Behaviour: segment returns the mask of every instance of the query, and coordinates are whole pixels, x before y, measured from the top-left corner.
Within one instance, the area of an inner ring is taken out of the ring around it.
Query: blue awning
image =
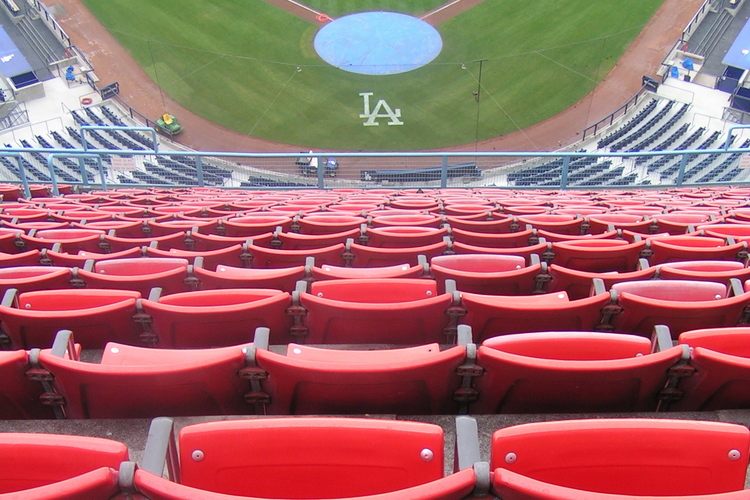
[[[750,69],[750,19],[742,29],[735,39],[732,45],[727,52],[722,61],[723,64],[739,68],[746,70]]]
[[[9,36],[3,27],[0,27],[0,74],[8,78],[32,72],[33,69],[21,52]]]

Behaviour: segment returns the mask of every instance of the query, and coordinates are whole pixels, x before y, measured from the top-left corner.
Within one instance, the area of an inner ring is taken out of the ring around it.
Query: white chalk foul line
[[[323,13],[309,7],[305,5],[294,0],[286,0],[290,3],[298,7],[306,10],[318,16],[325,16],[330,18],[330,17]],[[460,0],[455,0],[458,1]]]
[[[451,7],[456,4],[461,2],[463,0],[454,0],[428,13],[421,17],[423,20],[450,7]],[[288,1],[292,1],[294,0],[290,0]]]

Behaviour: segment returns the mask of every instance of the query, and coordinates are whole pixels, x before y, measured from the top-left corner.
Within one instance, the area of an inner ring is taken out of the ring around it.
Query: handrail
[[[586,139],[592,129],[591,135],[596,135],[599,129],[600,128],[612,125],[615,118],[621,115],[625,115],[633,106],[637,105],[640,98],[645,92],[647,87],[645,84],[630,98],[622,105],[614,111],[594,124],[587,127],[582,131],[582,140]]]
[[[84,151],[92,151],[87,147],[86,134],[86,130],[117,130],[122,131],[145,132],[150,134],[154,149],[145,151],[150,154],[159,154],[158,147],[159,144],[156,132],[153,128],[147,127],[116,126],[91,125],[86,125],[78,127],[81,133],[82,144]]]
[[[694,155],[733,153],[750,153],[750,148],[667,150],[636,151],[632,152],[624,151],[596,152],[580,151],[476,151],[404,152],[323,151],[314,153],[317,157],[360,158],[386,158],[390,157],[409,158],[487,158],[519,158],[530,157],[563,158],[615,157],[624,158],[650,156],[677,156],[685,154]],[[57,153],[61,156],[86,154],[128,156],[144,156],[155,155],[153,150],[110,149],[102,148],[75,149],[55,148],[33,148],[12,147],[0,149],[0,156],[13,156],[8,153],[36,152],[43,154]],[[200,157],[211,157],[215,156],[231,158],[275,159],[293,159],[299,157],[300,153],[290,152],[251,152],[160,150],[157,154],[165,156]]]
[[[704,2],[684,28],[681,34],[680,42],[686,42],[693,34],[688,32],[691,31],[694,23],[698,22],[698,17],[705,12],[709,3],[713,0],[705,0]],[[686,34],[691,35],[686,37]]]
[[[67,149],[65,154],[55,153],[50,154],[47,160],[47,165],[52,181],[52,190],[54,197],[59,195],[58,183],[54,169],[53,160],[64,157],[69,158],[78,158],[82,179],[82,183],[84,186],[88,186],[88,179],[87,172],[85,168],[85,158],[91,158],[96,160],[98,165],[98,170],[100,177],[102,189],[107,189],[106,177],[106,173],[104,169],[101,155],[90,153],[70,153]]]
[[[23,188],[25,197],[30,199],[31,193],[29,183],[25,172],[25,168],[23,164],[23,158],[20,151],[15,152],[5,153],[1,156],[7,156],[16,158],[17,164],[19,170],[20,178]]]

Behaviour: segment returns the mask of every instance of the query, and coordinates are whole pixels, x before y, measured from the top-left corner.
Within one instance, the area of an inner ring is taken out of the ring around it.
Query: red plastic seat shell
[[[286,310],[291,304],[290,294],[279,290],[261,289],[223,289],[197,291],[173,294],[160,298],[158,302],[147,300],[142,301],[143,310],[151,316],[153,329],[158,338],[159,348],[200,348],[235,345],[251,341],[252,332],[259,327],[270,328],[272,344],[281,344],[290,342],[289,331],[291,320],[286,314]]]
[[[475,484],[475,472],[471,469],[466,469],[449,476],[427,483],[404,489],[378,494],[352,497],[348,497],[349,500],[401,500],[407,498],[425,500],[460,500],[470,496]],[[190,487],[175,483],[141,470],[136,470],[134,483],[137,491],[145,495],[152,500],[183,500],[187,498],[199,498],[207,500],[268,500],[256,497],[228,495]]]
[[[122,443],[106,439],[80,436],[26,433],[2,433],[0,437],[0,461],[3,465],[3,480],[0,484],[0,494],[14,492],[18,493],[17,498],[40,498],[32,494],[37,487],[43,493],[50,495],[59,486],[58,494],[67,491],[74,492],[81,482],[89,483],[92,477],[76,480],[75,478],[102,468],[117,469],[120,463],[129,459],[127,447]],[[102,479],[99,472],[91,485]],[[54,483],[69,481],[60,485]],[[102,483],[109,482],[103,479]]]
[[[213,422],[184,427],[179,434],[181,474],[181,482],[188,486],[227,494],[293,498],[298,497],[330,498],[382,494],[431,482],[443,478],[443,432],[439,426],[414,422],[362,419],[330,418],[295,418]],[[226,448],[230,443],[234,447],[252,446],[256,453],[233,453]],[[204,460],[198,462],[191,459],[193,449],[204,450]],[[424,461],[419,453],[426,449],[432,451],[433,459]],[[292,470],[295,481],[288,481]]]
[[[365,413],[434,414],[456,413],[459,409],[452,395],[461,382],[454,373],[465,357],[465,347],[461,346],[440,351],[438,343],[411,348],[365,351],[321,349],[289,343],[286,356],[263,350],[257,350],[258,365],[270,375],[266,385],[274,396],[268,409],[271,414],[357,414]]]
[[[442,341],[448,321],[446,311],[454,299],[450,294],[438,294],[436,282],[428,280],[398,279],[352,279],[314,282],[310,293],[301,293],[301,303],[307,309],[306,324],[309,332],[305,342],[314,344],[335,343],[349,344],[358,343],[426,344]]]
[[[589,419],[574,421],[542,422],[515,426],[495,431],[492,439],[490,468],[494,470],[500,468],[554,485],[593,492],[624,495],[681,495],[688,498],[692,495],[716,494],[741,490],[744,486],[750,440],[750,431],[742,426],[726,423],[660,419]],[[728,450],[739,450],[738,460],[728,460]],[[509,453],[518,458],[511,463],[507,458]]]
[[[682,349],[675,347],[662,352],[651,354],[651,342],[643,337],[590,332],[536,332],[502,336],[486,340],[478,350],[478,364],[486,370],[477,383],[478,399],[471,410],[478,413],[548,413],[615,411],[654,411],[657,407],[657,398],[666,381],[666,373],[683,355]]]

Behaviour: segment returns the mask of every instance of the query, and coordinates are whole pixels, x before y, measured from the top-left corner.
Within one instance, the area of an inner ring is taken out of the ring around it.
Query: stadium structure
[[[326,12],[336,3],[253,0],[254,12],[300,30],[311,59],[273,62],[286,69],[288,89],[310,80],[325,94],[319,75],[338,70],[357,82],[407,82],[397,74],[441,74],[469,107],[453,110],[459,128],[434,130],[470,138],[465,145],[403,148],[433,140],[407,127],[419,114],[366,87],[356,95],[358,111],[338,113],[357,127],[329,123],[329,140],[288,122],[289,140],[278,142],[277,129],[257,119],[248,134],[210,121],[197,85],[189,90],[197,108],[179,92],[199,67],[178,75],[164,53],[186,51],[198,64],[207,53],[161,41],[161,49],[115,29],[105,9],[129,9],[139,1],[1,0],[0,5],[0,196],[0,499],[234,499],[295,498],[424,499],[749,499],[748,462],[750,455],[750,162],[750,4],[744,0],[638,2],[644,22],[592,39],[602,49],[618,40],[632,59],[644,58],[634,37],[684,19],[652,68],[630,75],[626,64],[597,62],[589,77],[572,59],[551,60],[551,49],[528,50],[561,72],[551,93],[566,88],[565,72],[579,76],[569,95],[581,100],[509,134],[544,148],[503,148],[509,139],[490,137],[495,122],[526,123],[498,95],[498,57],[445,62],[439,51],[452,51],[450,32],[467,16],[502,8],[503,0],[418,1],[423,13],[369,12],[380,24],[374,32],[356,13],[354,31],[336,32],[350,12]],[[356,33],[379,33],[382,26],[409,37],[395,52],[365,42],[365,54],[380,53],[375,61],[335,50],[332,38],[349,40],[347,51],[357,48]],[[258,116],[306,111],[305,93],[282,95],[283,86]],[[609,85],[641,87],[593,117],[605,76]],[[372,132],[377,148],[328,148],[315,141],[352,140]],[[215,51],[205,64],[251,60],[259,74],[258,59]],[[187,20],[198,2],[179,2]],[[201,8],[216,13],[223,2],[203,2]],[[175,5],[145,2],[154,13]],[[151,92],[134,92],[136,75]],[[104,53],[112,64],[106,71],[97,63]],[[445,85],[445,106],[455,105]],[[431,83],[417,78],[426,95]]]

